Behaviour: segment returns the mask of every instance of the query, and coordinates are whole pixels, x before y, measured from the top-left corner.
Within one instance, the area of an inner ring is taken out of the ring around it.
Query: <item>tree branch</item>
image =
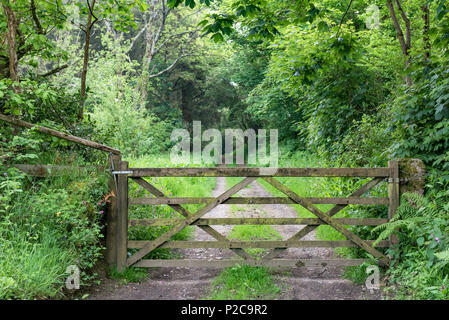
[[[190,53],[188,54],[184,54],[177,57],[171,65],[159,72],[155,74],[152,74],[147,77],[150,79],[155,78],[169,71],[174,68],[176,64],[177,64],[179,60],[183,58],[191,55]]]
[[[62,70],[67,68],[68,66],[68,64],[67,64],[60,66],[50,71],[43,74],[37,75],[40,77],[47,77],[57,73]]]
[[[30,3],[31,14],[38,34],[44,35],[45,33],[40,22],[36,12],[37,7],[36,9],[35,1],[33,0],[31,0]]]
[[[337,33],[337,39],[339,34],[340,34],[340,30],[345,18],[349,11],[352,5],[353,1],[354,0],[351,0],[344,14],[341,19]]]
[[[406,31],[406,44],[407,50],[410,50],[411,48],[411,26],[410,21],[407,16],[401,5],[400,0],[396,0],[396,2],[398,9],[400,12],[402,18],[405,23]]]

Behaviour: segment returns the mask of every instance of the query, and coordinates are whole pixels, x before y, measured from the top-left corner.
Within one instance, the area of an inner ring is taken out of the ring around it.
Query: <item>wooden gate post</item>
[[[399,182],[400,184],[399,175],[399,161],[388,161],[388,166],[391,170],[390,175],[388,182],[388,190],[389,204],[388,217],[390,221],[394,216],[398,207],[399,207],[400,197]],[[390,235],[390,243],[393,245],[398,244],[399,242],[397,235]]]
[[[128,239],[128,176],[125,174],[117,174],[117,206],[118,210],[117,223],[117,240],[116,244],[117,248],[117,269],[120,273],[125,270],[127,265],[126,263],[127,259]],[[118,170],[123,171],[128,171],[128,167],[129,163],[121,160]]]
[[[400,203],[401,194],[408,192],[416,193],[422,195],[424,192],[426,171],[424,162],[419,159],[400,159],[396,161],[390,161],[388,162],[391,173],[388,185],[389,205],[389,219],[393,218]],[[391,244],[398,244],[398,238],[395,234],[390,237]]]
[[[117,193],[116,186],[117,182],[114,178],[114,174],[110,174],[108,185],[109,189],[109,194],[111,195],[106,219],[106,260],[109,266],[112,267],[117,265],[117,219],[118,215],[117,198]],[[111,154],[108,161],[108,168],[111,170],[119,168],[121,161],[121,155]]]

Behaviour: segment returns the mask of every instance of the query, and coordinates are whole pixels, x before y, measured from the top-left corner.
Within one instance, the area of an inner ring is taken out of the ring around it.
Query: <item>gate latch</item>
[[[115,175],[124,175],[133,174],[133,171],[112,171],[112,174]]]

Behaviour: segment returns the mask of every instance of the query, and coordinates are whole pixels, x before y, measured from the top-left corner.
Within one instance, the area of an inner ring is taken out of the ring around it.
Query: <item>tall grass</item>
[[[22,184],[19,192],[15,193],[10,210],[0,216],[0,299],[41,299],[60,298],[68,293],[65,289],[66,270],[69,265],[77,265],[81,271],[81,285],[87,285],[96,276],[90,270],[101,255],[102,243],[101,225],[104,218],[105,202],[101,197],[107,192],[106,185],[106,177],[93,172],[89,172],[83,175],[29,179],[28,185]]]

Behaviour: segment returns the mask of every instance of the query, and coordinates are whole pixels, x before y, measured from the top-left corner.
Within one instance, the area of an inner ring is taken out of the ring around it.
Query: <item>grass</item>
[[[122,272],[119,272],[116,268],[112,268],[110,271],[109,276],[111,279],[118,280],[120,281],[120,284],[126,284],[131,282],[133,283],[137,283],[141,282],[147,278],[148,274],[148,269],[145,268],[131,267]]]
[[[239,225],[234,227],[229,236],[229,239],[234,239],[247,241],[254,240],[279,240],[283,238],[280,235],[275,229],[270,226],[266,225]],[[267,249],[257,248],[246,249],[247,252],[256,257],[260,257],[267,252]]]
[[[46,299],[63,296],[64,276],[66,269],[69,265],[74,264],[75,253],[70,250],[58,247],[56,240],[46,237],[38,243],[30,243],[20,235],[8,241],[2,241],[0,248],[0,299]]]
[[[16,185],[18,192],[12,197],[11,207],[0,216],[0,299],[46,299],[61,298],[72,293],[65,290],[65,281],[69,274],[65,272],[70,265],[76,265],[80,270],[81,286],[89,285],[97,276],[91,269],[101,255],[102,244],[101,224],[104,217],[104,201],[101,197],[106,193],[107,179],[105,175],[99,175],[94,171],[87,174],[56,177],[51,177],[44,179],[28,179],[21,183]],[[14,181],[15,176],[9,171],[9,181]],[[77,167],[77,162],[72,164]]]
[[[236,266],[224,270],[213,282],[214,290],[208,299],[213,300],[243,300],[274,299],[280,292],[280,288],[275,285],[274,281],[269,269],[264,267]]]

